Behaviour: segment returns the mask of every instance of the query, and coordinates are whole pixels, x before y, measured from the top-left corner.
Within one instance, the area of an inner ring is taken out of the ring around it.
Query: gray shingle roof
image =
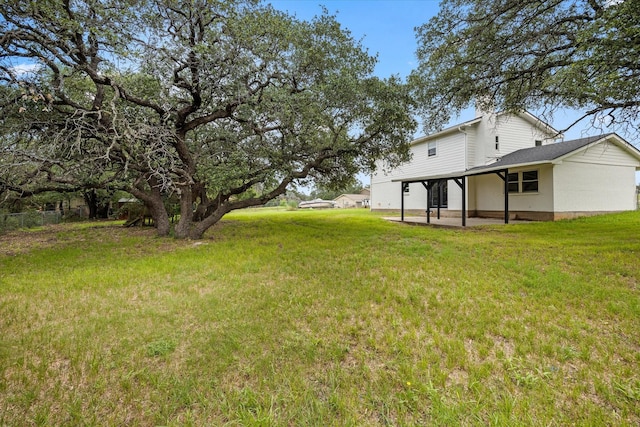
[[[529,148],[518,150],[503,156],[500,160],[488,165],[476,167],[468,170],[467,173],[471,174],[485,170],[497,169],[508,166],[551,161],[570,153],[583,147],[612,135],[612,133],[588,137]]]
[[[596,142],[610,137],[616,133],[608,133],[597,136],[593,136],[572,140],[535,147],[523,149],[510,153],[504,156],[499,160],[490,164],[476,167],[463,171],[454,172],[424,176],[400,178],[393,179],[392,182],[422,182],[430,180],[452,179],[467,176],[481,175],[495,172],[512,167],[548,163]],[[626,143],[631,153],[636,159],[640,160],[640,150],[631,145]],[[618,136],[615,140],[621,140]]]

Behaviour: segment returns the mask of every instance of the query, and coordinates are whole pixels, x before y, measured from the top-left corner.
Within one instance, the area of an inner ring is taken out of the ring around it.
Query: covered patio
[[[443,226],[453,226],[457,222],[457,226],[465,227],[467,226],[502,223],[509,224],[509,168],[505,168],[501,166],[490,165],[471,169],[464,172],[393,180],[393,182],[401,182],[401,209],[399,221],[415,223],[423,222],[427,224],[431,224],[435,220]],[[484,175],[487,174],[496,174],[504,183],[504,214],[502,220],[487,218],[467,218],[467,178],[471,176]],[[460,219],[454,218],[441,218],[440,205],[442,184],[450,180],[454,181],[460,188],[462,196],[461,205],[462,207]],[[425,210],[425,217],[415,217],[405,216],[404,194],[410,184],[414,184],[419,182],[427,191],[427,196],[428,204]],[[431,206],[432,194],[432,188],[438,188],[435,206]],[[431,218],[435,212],[435,218]]]

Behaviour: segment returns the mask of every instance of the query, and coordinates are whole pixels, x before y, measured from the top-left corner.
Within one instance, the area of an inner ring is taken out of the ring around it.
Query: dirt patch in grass
[[[88,226],[81,224],[59,224],[47,226],[41,229],[28,231],[22,230],[12,231],[5,234],[0,234],[0,256],[15,256],[42,249],[57,247],[61,248],[72,244],[76,246],[85,242],[117,242],[125,239],[140,238],[139,250],[145,247],[152,247],[156,250],[174,250],[178,241],[171,239],[159,239],[154,242],[153,238],[157,232],[154,227],[136,227],[126,228],[119,224]]]
[[[0,234],[0,255],[13,256],[37,249],[52,247],[58,243],[57,234],[69,226],[65,225],[51,225],[41,230],[35,231],[12,231],[5,234]]]

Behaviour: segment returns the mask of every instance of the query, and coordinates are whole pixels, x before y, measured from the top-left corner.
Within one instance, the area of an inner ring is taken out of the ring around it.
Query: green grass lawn
[[[248,210],[230,215],[198,242],[155,238],[153,230],[127,229],[114,225],[66,225],[0,236],[0,425],[209,425],[254,426],[512,425],[639,425],[640,410],[640,212],[567,221],[462,229],[431,228],[389,223],[364,210],[293,212]]]

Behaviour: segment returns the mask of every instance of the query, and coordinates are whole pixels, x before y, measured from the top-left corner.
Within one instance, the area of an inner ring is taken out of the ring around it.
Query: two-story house
[[[517,115],[476,111],[476,118],[411,142],[412,160],[388,173],[380,172],[371,177],[371,209],[425,214],[425,211],[446,216],[466,217],[498,217],[537,220],[549,220],[637,209],[635,174],[640,168],[640,151],[614,133],[568,141],[558,139],[558,131],[526,111]]]

